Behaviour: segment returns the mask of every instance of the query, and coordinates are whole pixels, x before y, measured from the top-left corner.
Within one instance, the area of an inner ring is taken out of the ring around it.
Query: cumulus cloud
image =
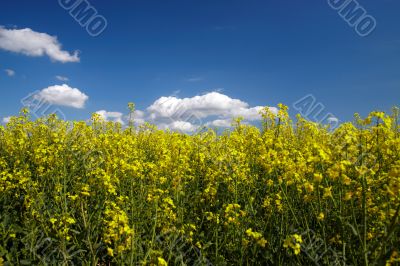
[[[68,81],[69,81],[69,78],[64,76],[56,75],[58,76],[55,76],[56,79],[61,81],[65,81],[63,82]]]
[[[146,116],[145,112],[144,112],[140,110],[135,110],[135,111],[133,115],[133,122],[139,125],[144,124],[146,121]],[[127,119],[129,119],[129,116],[127,116]]]
[[[198,125],[195,125],[190,122],[186,121],[173,121],[170,123],[162,123],[157,125],[158,127],[159,128],[163,130],[169,129],[175,131],[188,132],[186,133],[194,132],[198,127]]]
[[[48,102],[51,104],[70,107],[76,108],[80,109],[85,107],[84,106],[89,97],[82,92],[76,88],[72,88],[65,84],[61,85],[57,85],[51,86],[42,90],[36,94],[35,93],[35,98],[39,100],[43,100]]]
[[[123,125],[125,124],[123,120],[123,114],[119,112],[110,112],[103,110],[102,110],[95,112],[98,114],[106,121],[111,121],[121,123]]]
[[[11,117],[5,117],[2,119],[2,123],[6,124],[10,121]]]
[[[62,46],[59,42],[56,36],[52,36],[45,33],[35,32],[29,28],[21,29],[7,29],[0,25],[0,49],[12,52],[19,53],[29,56],[35,57],[44,56],[46,55],[54,61],[65,63],[70,62],[79,62],[80,60],[79,56],[77,51],[71,53],[67,51],[62,50]]]
[[[249,104],[238,99],[233,99],[226,95],[216,92],[211,92],[206,94],[189,98],[166,97],[162,97],[155,101],[152,105],[147,108],[147,112],[151,113],[151,118],[156,119],[167,117],[171,117],[173,118],[180,117],[195,116],[199,118],[204,118],[214,116],[229,118],[242,116],[246,120],[254,121],[255,120],[259,120],[261,117],[259,113],[263,107],[261,106],[249,107]]]
[[[207,126],[222,127],[231,127],[232,121],[231,119],[218,119],[211,121],[206,124]]]
[[[15,76],[15,74],[16,74],[14,70],[10,69],[6,69],[4,70],[9,77]]]
[[[147,108],[147,111],[151,113],[153,118],[172,117],[190,115],[194,115],[200,118],[204,118],[208,116],[216,115],[229,116],[236,108],[247,108],[248,104],[239,100],[231,98],[223,94],[216,92],[212,92],[204,95],[181,99],[173,96],[167,97],[162,97],[155,101],[152,105]]]
[[[264,107],[260,106],[250,107],[249,104],[241,100],[232,98],[219,92],[211,92],[209,93],[189,98],[179,98],[175,96],[165,97],[161,97],[148,107],[144,113],[144,117],[140,118],[143,121],[148,121],[157,125],[162,129],[168,129],[190,132],[194,131],[203,125],[217,127],[230,127],[233,118],[239,117],[243,117],[245,122],[261,120],[260,112]],[[270,107],[271,111],[276,113],[278,108]]]
[[[251,107],[245,102],[238,99],[234,99],[219,92],[212,92],[188,98],[178,98],[177,96],[161,97],[155,101],[144,110],[136,110],[132,117],[133,121],[136,125],[140,125],[146,122],[157,125],[159,129],[165,130],[169,129],[175,131],[180,131],[186,133],[192,133],[204,126],[209,127],[216,127],[221,128],[230,127],[234,118],[242,117],[246,123],[263,119],[259,113],[264,107],[259,106]],[[110,112],[103,110],[97,112],[106,120],[110,121],[121,122],[129,121],[129,115],[123,115],[118,112]],[[278,108],[270,107],[271,111],[276,113]]]

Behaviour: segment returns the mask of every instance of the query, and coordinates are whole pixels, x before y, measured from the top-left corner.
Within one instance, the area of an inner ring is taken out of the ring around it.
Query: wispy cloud
[[[12,52],[19,53],[29,56],[38,57],[47,55],[51,60],[60,62],[64,63],[71,62],[79,62],[80,60],[79,56],[77,51],[71,53],[67,51],[62,50],[62,46],[59,42],[57,38],[46,33],[35,32],[29,28],[21,29],[7,29],[0,25],[0,49]]]
[[[15,76],[16,72],[14,70],[10,69],[6,69],[4,70],[9,77],[11,77]]]
[[[61,81],[65,81],[63,82],[68,81],[69,81],[69,78],[64,76],[56,75],[58,76],[55,76],[56,79]]]

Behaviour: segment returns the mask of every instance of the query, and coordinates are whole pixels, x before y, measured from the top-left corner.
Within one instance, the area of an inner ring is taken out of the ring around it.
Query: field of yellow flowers
[[[235,265],[395,265],[399,263],[400,233],[400,140],[399,111],[395,107],[392,113],[374,112],[364,119],[356,115],[353,123],[344,123],[334,130],[298,117],[293,121],[289,118],[286,106],[281,105],[277,115],[264,110],[262,128],[243,124],[237,119],[233,130],[218,134],[210,129],[191,135],[158,130],[150,125],[122,128],[120,124],[102,121],[95,114],[90,122],[66,122],[51,116],[32,121],[25,109],[5,126],[0,126],[0,265]]]

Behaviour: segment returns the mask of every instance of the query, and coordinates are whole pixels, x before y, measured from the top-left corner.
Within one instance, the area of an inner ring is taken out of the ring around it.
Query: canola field
[[[309,121],[299,116],[290,120],[286,106],[281,105],[277,115],[263,110],[263,128],[242,124],[238,118],[232,130],[218,134],[209,128],[192,135],[159,130],[148,124],[137,127],[122,128],[120,124],[102,121],[95,114],[90,122],[66,122],[51,116],[32,121],[26,109],[4,126],[0,126],[0,265],[398,265],[400,261],[400,138],[399,111],[394,107],[392,113],[374,112],[363,118],[356,114],[354,122],[344,123],[334,130]]]

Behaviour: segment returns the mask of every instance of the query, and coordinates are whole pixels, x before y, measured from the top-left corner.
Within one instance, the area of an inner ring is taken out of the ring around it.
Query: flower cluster
[[[288,236],[284,241],[283,246],[284,248],[289,249],[289,248],[293,251],[295,255],[298,255],[300,253],[301,249],[301,244],[303,241],[301,236],[297,234],[295,234]]]
[[[32,121],[25,110],[6,125],[0,127],[0,265],[36,264],[145,265],[201,265],[211,263],[217,265],[307,265],[315,263],[329,264],[333,254],[342,256],[339,264],[372,265],[396,265],[399,259],[400,233],[400,140],[399,110],[395,107],[392,113],[372,112],[365,119],[356,114],[354,122],[344,123],[335,129],[308,121],[300,116],[293,120],[289,117],[287,106],[281,105],[278,113],[271,113],[267,107],[262,111],[263,121],[261,127],[243,124],[240,119],[234,120],[234,128],[221,132],[209,128],[192,135],[160,130],[148,123],[136,128],[132,123],[126,129],[117,123],[103,121],[97,114],[88,122],[66,122],[51,116]]]

